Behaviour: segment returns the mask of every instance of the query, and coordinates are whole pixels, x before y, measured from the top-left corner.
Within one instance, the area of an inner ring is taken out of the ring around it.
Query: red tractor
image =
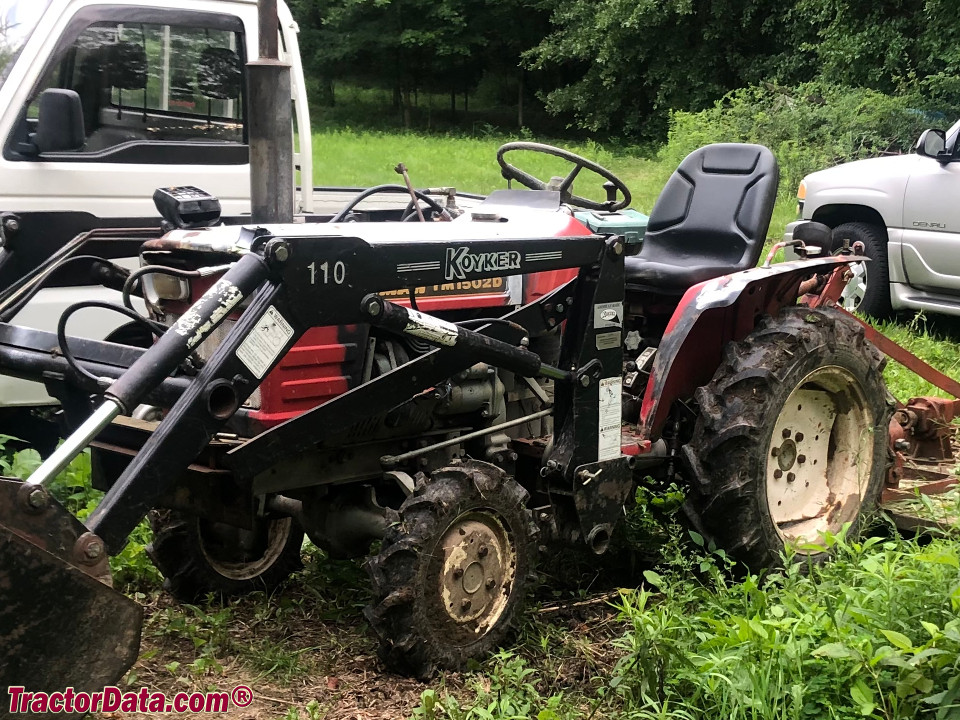
[[[571,186],[582,168],[597,170],[624,192],[624,183],[579,156],[569,176],[545,184],[502,161],[506,174],[535,189],[501,191],[447,223],[440,220],[447,208],[417,202],[384,222],[366,222],[354,207],[324,223],[221,225],[207,212],[214,199],[167,190],[158,192],[158,205],[174,229],[143,244],[143,266],[125,282],[128,294],[140,284],[153,317],[137,319],[159,337],[148,349],[85,341],[51,335],[0,324],[0,370],[46,381],[74,432],[26,483],[0,480],[0,620],[17,630],[0,651],[0,678],[11,686],[33,676],[36,688],[109,685],[135,661],[141,610],[135,603],[110,589],[107,556],[119,552],[135,525],[149,515],[155,532],[151,555],[180,599],[273,586],[298,566],[303,535],[334,556],[366,556],[374,593],[367,613],[390,666],[419,675],[460,666],[504,641],[544,548],[575,544],[603,554],[641,479],[685,487],[685,514],[696,528],[752,569],[778,564],[785,549],[815,560],[825,555],[824,535],[856,527],[881,494],[893,458],[923,432],[917,422],[890,440],[892,401],[882,380],[883,357],[858,321],[833,306],[855,253],[758,266],[778,185],[776,161],[762,146],[719,144],[692,152],[666,185],[648,220],[624,209],[628,194],[581,212]],[[83,524],[69,515],[43,487],[85,445],[92,444],[95,482],[107,495]],[[75,663],[77,648],[108,648],[89,662]],[[427,222],[402,222],[419,209]]]

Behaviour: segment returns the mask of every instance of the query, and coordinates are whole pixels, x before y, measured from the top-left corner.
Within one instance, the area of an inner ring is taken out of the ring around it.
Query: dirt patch
[[[225,603],[213,600],[199,605],[176,605],[168,595],[157,591],[138,597],[147,610],[140,660],[126,677],[124,690],[162,692],[169,697],[178,692],[231,691],[239,685],[252,689],[253,703],[213,716],[231,720],[302,719],[307,720],[382,720],[409,717],[427,689],[454,696],[467,708],[490,686],[487,667],[479,666],[475,672],[446,673],[424,683],[390,673],[376,657],[376,641],[361,612],[368,598],[365,574],[355,563],[332,563],[323,558],[307,557],[307,568],[271,597],[261,593]],[[546,591],[525,614],[510,652],[523,658],[536,672],[536,690],[545,697],[562,691],[567,698],[592,697],[602,677],[608,677],[621,652],[613,644],[624,628],[610,602],[616,598],[609,590],[574,599],[548,600],[557,591]],[[155,717],[183,717],[174,713],[115,712],[96,715],[99,720],[144,720]]]

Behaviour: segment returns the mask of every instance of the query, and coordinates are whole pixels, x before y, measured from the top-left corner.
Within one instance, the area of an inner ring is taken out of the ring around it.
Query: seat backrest
[[[731,271],[755,267],[765,241],[776,197],[779,174],[777,162],[770,150],[762,145],[723,143],[704,146],[691,153],[682,161],[665,186],[652,209],[639,258],[643,260],[673,265],[710,265],[729,266]]]
[[[197,70],[197,85],[200,92],[205,98],[226,100],[239,98],[241,91],[241,86],[243,75],[241,62],[237,53],[229,48],[217,47],[206,47],[200,55]]]

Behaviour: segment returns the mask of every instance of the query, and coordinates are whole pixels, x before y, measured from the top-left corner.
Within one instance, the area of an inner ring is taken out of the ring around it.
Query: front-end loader
[[[880,375],[885,359],[860,322],[834,306],[856,255],[823,256],[794,239],[805,260],[758,266],[778,181],[774,156],[761,146],[720,144],[704,147],[687,158],[661,194],[643,232],[618,210],[571,210],[573,170],[565,182],[543,183],[516,171],[515,178],[538,189],[501,191],[452,221],[217,225],[213,200],[196,191],[160,190],[157,200],[174,229],[143,244],[142,268],[129,276],[124,292],[142,292],[152,317],[136,319],[158,337],[148,349],[82,340],[66,335],[68,311],[56,335],[0,323],[0,370],[44,382],[61,403],[67,439],[27,481],[0,480],[0,685],[39,690],[99,690],[125,673],[138,656],[140,607],[111,588],[107,557],[120,552],[136,525],[149,516],[156,535],[150,552],[180,599],[272,586],[297,566],[303,535],[332,555],[367,557],[374,595],[367,611],[387,665],[419,676],[462,665],[504,642],[543,551],[574,544],[604,554],[640,479],[682,483],[687,491],[685,514],[693,526],[752,569],[775,565],[787,549],[805,559],[826,557],[826,535],[856,528],[909,452],[945,433],[948,407],[895,406]],[[418,290],[513,277],[536,289],[524,303],[492,310],[471,302],[432,314],[417,309]],[[94,483],[107,493],[84,523],[69,515],[45,487],[88,444],[93,448]],[[544,278],[566,280],[543,292]]]

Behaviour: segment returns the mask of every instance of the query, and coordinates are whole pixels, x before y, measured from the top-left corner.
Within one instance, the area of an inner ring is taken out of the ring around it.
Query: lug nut
[[[796,480],[796,476],[794,472],[789,472],[787,475],[787,482],[790,483],[794,482]]]
[[[805,463],[806,459],[805,455],[801,454],[797,456],[797,461],[800,465],[801,464]]]
[[[478,557],[482,558],[486,557],[489,551],[486,545],[480,545],[477,552]]]
[[[774,472],[774,478],[777,479],[781,478],[783,473],[780,469],[776,469]]]
[[[789,438],[792,432],[788,429],[784,429],[782,432],[782,437],[785,439]]]
[[[486,582],[486,588],[487,590],[491,590],[495,587],[496,583],[494,579],[493,578],[489,578]]]
[[[468,599],[464,599],[461,603],[461,611],[465,612],[469,610],[471,606],[471,601]]]
[[[456,580],[460,579],[463,575],[463,570],[460,568],[455,568],[452,574],[454,579]]]
[[[779,447],[775,447],[771,448],[771,455],[772,457],[776,457],[779,455],[780,449]]]
[[[804,440],[804,436],[802,432],[797,432],[795,438],[796,442],[800,442]]]
[[[565,307],[563,303],[557,303],[555,306],[555,310],[557,313],[561,313],[565,311]]]

